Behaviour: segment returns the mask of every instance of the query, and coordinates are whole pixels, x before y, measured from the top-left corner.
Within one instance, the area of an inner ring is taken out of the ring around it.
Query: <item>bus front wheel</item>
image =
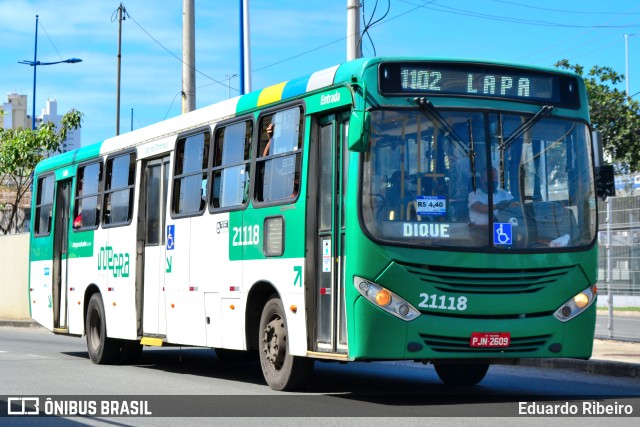
[[[476,385],[484,379],[489,367],[489,363],[435,363],[434,366],[438,376],[446,385],[463,385],[467,386]]]
[[[106,321],[104,305],[100,294],[96,293],[91,296],[87,309],[85,325],[85,330],[87,342],[87,346],[90,359],[97,364],[113,364],[119,355],[120,346],[118,340],[106,337]]]
[[[272,297],[265,305],[260,319],[259,350],[260,363],[265,380],[270,387],[275,390],[293,390],[303,387],[308,381],[311,375],[313,367],[313,360],[308,358],[293,356],[289,353],[288,344],[288,333],[285,312],[281,300],[277,297]]]

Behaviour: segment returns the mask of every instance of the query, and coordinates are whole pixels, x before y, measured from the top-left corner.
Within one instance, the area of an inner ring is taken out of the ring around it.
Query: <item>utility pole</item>
[[[251,91],[251,66],[250,43],[250,30],[249,7],[249,0],[240,0],[240,71],[240,96]]]
[[[118,14],[118,21],[119,25],[118,36],[118,44],[117,67],[117,82],[116,105],[116,135],[119,135],[120,131],[120,100],[121,78],[121,51],[122,29],[122,21],[125,19],[122,14],[126,13],[126,9],[121,2],[117,10]]]
[[[194,0],[183,0],[183,56],[182,60],[183,64],[182,79],[182,113],[184,114],[194,110],[196,105],[195,78],[195,27]]]
[[[626,96],[628,97],[630,96],[629,81],[629,57],[628,42],[628,38],[633,36],[636,34],[624,34],[625,42],[625,65],[626,71],[625,69],[626,91]]]
[[[360,39],[360,9],[361,5],[359,0],[347,0],[347,60],[353,60],[362,57]]]

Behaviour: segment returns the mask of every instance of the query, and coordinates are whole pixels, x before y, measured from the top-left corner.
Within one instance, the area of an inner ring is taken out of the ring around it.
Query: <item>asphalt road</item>
[[[640,315],[613,315],[612,335],[610,335],[609,328],[609,319],[608,312],[600,312],[599,310],[596,320],[596,328],[595,333],[597,338],[610,338],[628,341],[635,341],[640,342]]]
[[[311,384],[303,393],[281,393],[272,391],[264,382],[258,362],[223,363],[217,359],[213,350],[194,348],[145,349],[140,363],[128,366],[98,366],[89,362],[84,339],[58,336],[41,329],[2,327],[0,331],[0,401],[11,396],[33,396],[69,399],[113,399],[148,400],[154,418],[111,418],[108,424],[175,425],[177,418],[158,418],[154,416],[187,416],[193,414],[208,417],[260,417],[290,416],[295,417],[394,417],[505,416],[518,417],[526,426],[528,414],[520,409],[522,402],[535,402],[540,405],[574,405],[580,415],[585,415],[583,405],[605,405],[631,408],[633,417],[624,419],[635,424],[640,413],[640,379],[611,377],[567,370],[517,366],[492,366],[485,380],[475,387],[457,387],[442,385],[431,366],[405,362],[351,363],[347,364],[317,363]],[[76,418],[55,418],[60,423],[96,423],[100,421]],[[0,419],[0,425],[6,420],[17,423],[30,421],[18,417]],[[197,419],[187,418],[186,426]]]

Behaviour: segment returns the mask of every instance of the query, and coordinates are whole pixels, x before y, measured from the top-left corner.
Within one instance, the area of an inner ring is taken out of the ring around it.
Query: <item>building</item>
[[[7,96],[7,102],[2,104],[2,120],[0,123],[2,128],[8,129],[29,128],[31,127],[31,119],[27,114],[27,96],[14,93],[9,93]]]
[[[30,213],[31,193],[28,189],[21,199],[16,202],[17,186],[9,177],[0,176],[0,234],[15,232],[17,227],[18,232],[29,231],[31,212]],[[7,102],[3,103],[0,113],[0,128],[11,129],[31,129],[32,125],[31,117],[27,113],[27,96],[9,92],[7,96]],[[52,121],[58,129],[63,117],[57,113],[57,100],[47,100],[46,106],[42,111],[42,115],[36,118],[36,125]],[[63,153],[81,147],[81,138],[80,129],[68,131],[67,137],[60,148]],[[15,212],[17,216],[11,219],[12,206],[17,208]]]
[[[27,113],[27,95],[23,95],[15,93],[8,93],[6,102],[2,104],[2,111],[0,125],[1,128],[10,129],[8,128],[17,129],[23,128],[30,129],[32,125],[31,118]],[[46,101],[46,106],[42,110],[42,114],[36,118],[36,125],[43,123],[53,122],[58,129],[62,119],[62,115],[58,115],[57,108],[57,102],[54,98]],[[63,153],[81,147],[81,129],[68,131],[67,137],[60,148]]]
[[[42,114],[37,119],[37,124],[44,123],[53,122],[58,129],[61,125],[62,115],[58,115],[57,110],[57,101],[54,99],[49,99],[46,103],[46,107],[42,110]],[[81,128],[68,131],[67,137],[60,148],[62,152],[70,151],[81,147]]]

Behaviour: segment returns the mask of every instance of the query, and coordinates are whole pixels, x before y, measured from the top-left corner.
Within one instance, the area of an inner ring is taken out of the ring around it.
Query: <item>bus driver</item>
[[[488,203],[488,187],[487,174],[480,175],[480,184],[476,190],[469,193],[468,202],[470,222],[476,225],[487,225],[489,208]],[[514,199],[509,192],[499,188],[499,183],[497,179],[498,175],[495,168],[491,168],[492,182],[492,187],[494,191],[493,198],[494,216],[497,212],[498,205],[502,208],[513,203],[508,203]]]

